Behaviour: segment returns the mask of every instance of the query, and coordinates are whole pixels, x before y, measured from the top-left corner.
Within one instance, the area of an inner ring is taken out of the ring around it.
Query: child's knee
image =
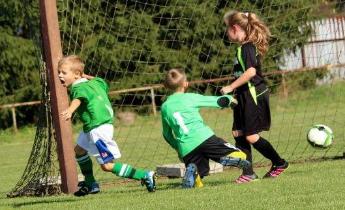
[[[253,135],[246,136],[246,140],[251,144],[255,143],[257,141],[259,141],[257,140],[261,137],[257,134],[253,134]]]
[[[79,156],[87,154],[87,151],[83,149],[83,148],[78,145],[77,144],[74,148],[74,150],[75,154]]]
[[[106,172],[112,172],[113,168],[113,163],[105,163],[107,164],[102,164],[100,165],[102,170]]]

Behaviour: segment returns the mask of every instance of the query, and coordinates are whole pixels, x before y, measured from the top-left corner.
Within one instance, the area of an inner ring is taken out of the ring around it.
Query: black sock
[[[254,148],[258,151],[265,157],[270,160],[271,160],[273,165],[280,165],[284,164],[285,161],[282,159],[273,147],[267,140],[261,137],[260,137],[258,141],[253,144]]]
[[[235,137],[235,142],[236,140],[235,146],[244,152],[246,155],[247,156],[246,159],[247,160],[251,163],[252,163],[252,157],[251,146],[247,141],[244,136],[238,136],[240,137]],[[243,174],[246,175],[250,175],[254,174],[253,167],[252,165],[251,167],[243,170]]]

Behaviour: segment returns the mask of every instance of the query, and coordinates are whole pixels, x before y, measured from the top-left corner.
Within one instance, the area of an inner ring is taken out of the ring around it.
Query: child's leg
[[[134,168],[130,165],[117,162],[117,163],[108,162],[108,163],[101,164],[102,171],[103,170],[107,172],[111,172],[116,175],[120,177],[138,180],[141,180],[143,185],[146,185],[148,191],[150,192],[154,192],[156,188],[155,183],[155,175],[153,171],[149,171],[141,169],[138,169]]]
[[[76,196],[84,196],[90,193],[94,194],[100,192],[100,189],[98,184],[95,180],[93,173],[92,161],[88,153],[90,149],[89,138],[87,134],[83,132],[81,132],[78,138],[77,143],[77,144],[74,149],[76,156],[77,161],[82,173],[85,177],[84,182],[79,183],[78,186],[80,187],[78,191],[73,194]]]
[[[81,171],[85,178],[85,182],[86,186],[91,186],[91,184],[95,182],[95,179],[93,174],[93,170],[92,161],[90,157],[87,153],[88,152],[78,145],[76,145],[74,149],[76,155],[76,159]]]
[[[183,161],[185,164],[186,168],[184,176],[182,180],[182,188],[191,188],[196,187],[198,188],[203,187],[202,179],[209,174],[210,167],[209,166],[209,158],[205,157],[201,151],[200,152],[200,148],[197,148],[190,153],[183,157]]]
[[[200,149],[205,156],[206,154],[207,158],[209,158],[217,162],[218,162],[224,166],[233,166],[238,167],[244,170],[246,170],[246,168],[251,167],[251,163],[250,162],[246,160],[246,154],[239,149],[222,139],[216,136],[212,136],[203,143],[201,148]],[[250,175],[241,175],[236,181],[237,183],[241,183],[253,181],[254,180],[258,177],[254,174]]]
[[[147,187],[148,191],[152,192],[155,191],[155,179],[153,171],[145,171],[147,170],[133,168],[131,165],[120,163],[113,163],[113,161],[121,157],[119,149],[116,143],[113,139],[113,126],[110,124],[104,124],[90,131],[89,134],[90,138],[93,142],[90,149],[91,153],[95,155],[97,160],[101,167],[104,171],[111,172],[115,174],[120,177],[128,178],[137,180],[141,180]]]
[[[243,170],[243,174],[246,175],[250,175],[254,174],[252,163],[253,163],[252,159],[252,155],[251,146],[250,144],[243,135],[243,132],[241,131],[235,130],[237,131],[233,131],[233,135],[235,140],[236,141],[235,146],[241,150],[246,154],[246,160],[250,162],[251,164],[250,166],[244,169]]]
[[[285,163],[285,160],[282,159],[277,152],[269,142],[265,139],[261,137],[257,134],[253,134],[253,135],[246,136],[246,139],[253,145],[256,150],[260,152],[263,156],[272,161],[272,165],[281,165]]]
[[[281,158],[277,152],[269,142],[265,139],[256,134],[245,137],[253,144],[254,148],[258,150],[263,156],[271,160],[272,162],[272,166],[268,172],[264,175],[264,178],[275,177],[279,176],[282,173],[287,169],[289,165],[288,162]]]
[[[120,177],[138,180],[141,180],[145,178],[148,171],[146,170],[133,168],[131,165],[118,162],[114,163],[110,163],[102,164],[101,166],[102,170],[109,172],[111,172],[116,175]]]

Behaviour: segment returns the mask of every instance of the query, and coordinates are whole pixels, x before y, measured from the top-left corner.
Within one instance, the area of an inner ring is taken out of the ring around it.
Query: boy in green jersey
[[[179,158],[186,164],[186,171],[182,185],[185,188],[199,187],[202,186],[201,179],[209,174],[209,161],[210,159],[225,166],[235,166],[243,169],[244,168],[250,167],[250,162],[246,160],[246,155],[239,149],[215,135],[211,128],[204,123],[199,111],[200,107],[210,107],[221,108],[230,107],[236,105],[236,101],[232,96],[228,95],[218,97],[216,96],[204,96],[199,94],[189,93],[185,93],[188,84],[185,73],[182,69],[172,69],[167,73],[164,86],[168,89],[174,91],[163,104],[161,108],[163,131],[163,136],[169,145],[177,151]]]
[[[100,78],[94,77],[84,74],[84,64],[78,56],[71,55],[61,59],[58,64],[59,78],[64,87],[68,87],[71,100],[70,107],[61,113],[62,117],[66,120],[71,119],[73,113],[77,111],[83,124],[83,131],[81,131],[74,149],[76,155],[76,159],[85,178],[85,181],[78,183],[79,190],[73,194],[76,196],[83,196],[90,194],[98,193],[100,190],[99,186],[94,177],[93,172],[92,163],[89,154],[95,157],[103,170],[107,172],[111,172],[118,176],[132,179],[141,180],[149,192],[155,192],[155,177],[154,172],[140,169],[136,169],[129,165],[117,162],[113,164],[113,161],[121,157],[121,155],[117,145],[113,138],[113,110],[108,97],[108,86],[104,80]]]

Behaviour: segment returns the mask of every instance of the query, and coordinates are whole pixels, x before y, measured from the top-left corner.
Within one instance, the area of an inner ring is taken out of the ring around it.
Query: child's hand
[[[60,114],[63,118],[63,119],[67,121],[67,120],[71,119],[72,115],[72,112],[68,109],[64,111]]]
[[[227,86],[221,87],[223,88],[219,91],[223,94],[226,94],[232,92],[233,90],[233,88],[229,85]]]

